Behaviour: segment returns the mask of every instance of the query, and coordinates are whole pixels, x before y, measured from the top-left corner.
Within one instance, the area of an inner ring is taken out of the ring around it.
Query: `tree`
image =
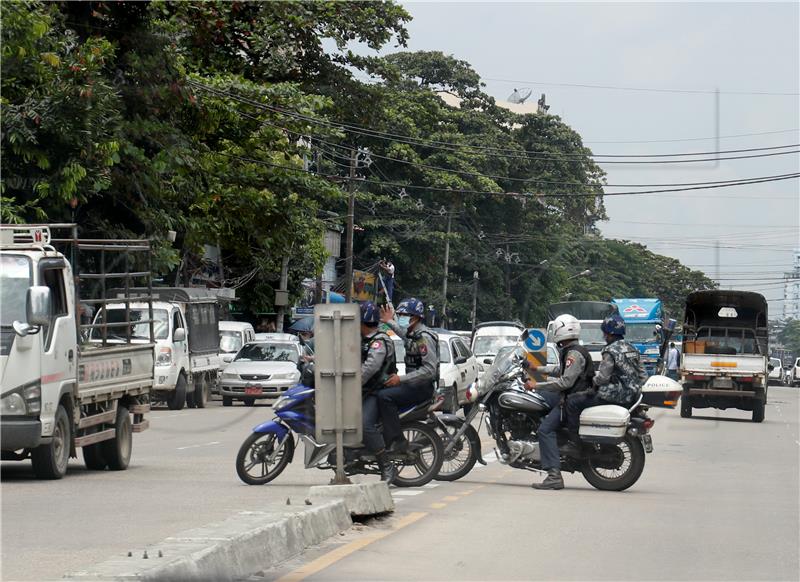
[[[787,350],[795,354],[800,354],[800,320],[794,319],[789,319],[785,324],[783,328],[778,335],[779,340]]]

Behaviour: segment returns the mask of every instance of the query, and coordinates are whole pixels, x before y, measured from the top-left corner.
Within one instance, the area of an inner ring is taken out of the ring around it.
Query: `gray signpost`
[[[343,460],[343,446],[348,445],[358,445],[362,439],[361,348],[360,321],[360,310],[358,304],[319,304],[314,307],[315,357],[316,440],[320,443],[336,443],[336,474],[332,484],[345,484],[350,482],[344,475]]]

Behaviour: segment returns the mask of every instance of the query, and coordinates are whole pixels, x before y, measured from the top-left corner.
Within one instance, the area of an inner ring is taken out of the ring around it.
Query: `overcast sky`
[[[544,91],[551,110],[579,132],[595,154],[650,154],[716,151],[718,134],[720,150],[767,147],[800,143],[800,12],[798,3],[605,3],[559,4],[536,3],[402,2],[415,19],[410,24],[409,50],[439,50],[470,62],[486,83],[486,92],[503,101],[517,88],[533,88],[533,101]],[[605,197],[609,220],[600,226],[605,236],[640,241],[655,252],[671,256],[716,278],[715,245],[719,240],[720,276],[722,286],[759,291],[770,300],[771,316],[779,316],[782,305],[782,272],[791,268],[794,248],[800,247],[800,191],[796,180],[673,194]],[[631,166],[602,164],[610,184],[700,182],[800,172],[800,154],[749,159],[690,164]],[[688,90],[697,92],[665,92],[574,87],[575,84],[648,89]],[[795,95],[742,95],[735,92],[788,93]],[[714,90],[719,89],[719,134],[718,129]],[[731,136],[764,132],[782,132],[768,135]]]

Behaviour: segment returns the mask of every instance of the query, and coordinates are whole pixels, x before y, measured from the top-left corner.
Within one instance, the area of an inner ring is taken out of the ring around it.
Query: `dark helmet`
[[[395,313],[402,315],[417,316],[421,318],[424,317],[425,310],[424,309],[424,304],[419,300],[415,298],[410,298],[402,301],[398,306]]]
[[[365,324],[377,324],[380,320],[379,312],[377,306],[371,301],[365,301],[360,304],[361,322]]]
[[[620,336],[624,336],[626,330],[624,321],[618,313],[613,313],[604,319],[601,326],[601,330],[606,334]]]

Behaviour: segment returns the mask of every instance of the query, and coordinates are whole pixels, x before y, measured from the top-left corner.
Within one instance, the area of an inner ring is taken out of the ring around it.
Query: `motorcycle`
[[[536,435],[540,422],[551,409],[541,395],[525,389],[524,356],[520,347],[498,358],[486,375],[486,390],[482,395],[476,384],[469,387],[466,398],[473,403],[462,429],[452,436],[457,440],[479,413],[496,445],[495,452],[500,463],[516,468],[542,472],[539,443]],[[648,406],[642,404],[642,397],[630,408],[614,405],[607,405],[588,408],[581,415],[580,432],[580,453],[574,456],[565,452],[561,452],[561,471],[580,472],[591,485],[600,490],[621,491],[630,487],[641,477],[645,464],[645,456],[653,450],[650,431],[655,421],[647,416]],[[569,440],[565,429],[561,429],[557,437],[560,449]]]
[[[482,458],[480,437],[474,426],[467,420],[454,414],[440,413],[432,415],[429,422],[433,425],[442,442],[443,448],[443,464],[435,479],[441,481],[456,481],[469,473],[477,462],[483,465],[488,463]]]
[[[313,381],[313,365],[307,365],[301,383],[289,389],[273,403],[272,409],[276,416],[274,420],[257,425],[240,447],[236,460],[236,471],[241,480],[249,485],[263,485],[277,478],[293,459],[296,446],[294,434],[305,444],[305,467],[326,470],[336,470],[335,444],[319,443],[315,440],[315,405]],[[390,459],[398,468],[398,477],[391,483],[399,487],[417,487],[429,483],[440,471],[444,455],[440,438],[430,423],[429,401],[402,411],[400,415],[402,432],[409,443],[408,451],[391,454]],[[381,474],[375,456],[362,447],[345,447],[344,469],[346,474]]]

